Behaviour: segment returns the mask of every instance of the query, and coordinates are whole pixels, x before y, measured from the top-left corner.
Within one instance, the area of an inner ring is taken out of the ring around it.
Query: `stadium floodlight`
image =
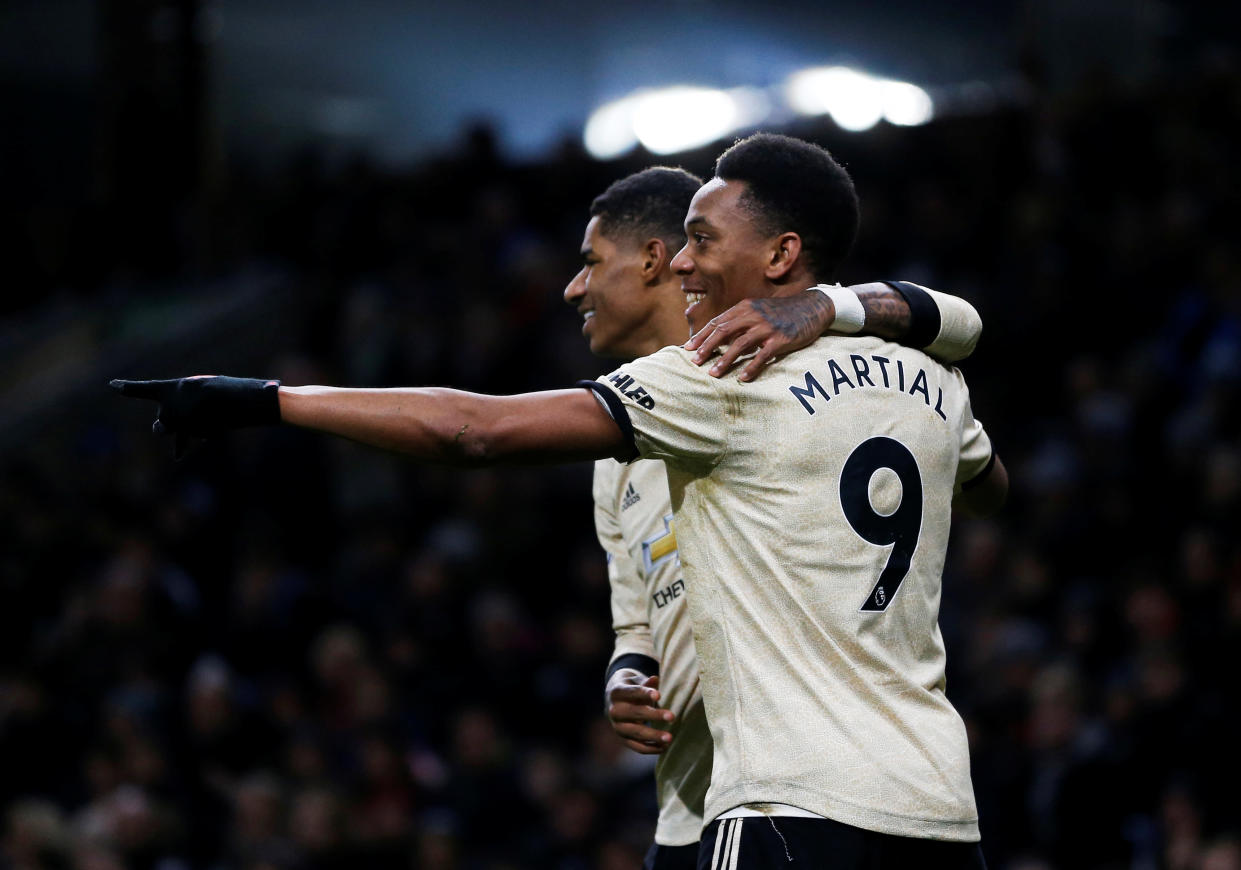
[[[843,129],[859,132],[874,126],[883,116],[879,83],[876,79],[846,67],[834,66],[806,69],[793,74],[786,83],[785,91],[788,102],[796,112],[808,115],[830,114],[835,122]]]
[[[726,91],[709,88],[683,85],[657,89],[642,90],[605,104],[592,112],[584,128],[583,141],[588,152],[597,159],[609,159],[626,153],[640,142],[652,153],[664,155],[691,149],[718,140],[739,129],[759,125],[772,115],[772,102],[766,90],[755,87],[737,87]]]
[[[880,82],[883,117],[892,124],[903,126],[913,126],[927,123],[934,116],[934,104],[929,94],[918,86],[904,82],[887,80]]]
[[[734,129],[738,118],[738,108],[732,96],[727,92],[715,89],[686,86],[676,86],[647,92],[637,96],[633,116],[633,130],[640,142],[653,153],[663,155],[679,152],[710,143],[726,135]]]
[[[933,116],[933,103],[926,91],[910,83],[876,78],[846,67],[834,66],[805,69],[790,76],[785,86],[786,99],[795,111],[808,115],[829,114],[842,129],[857,132],[867,130],[883,119],[897,125],[910,126],[925,123]]]
[[[797,112],[806,115],[817,115],[828,114],[840,101],[843,95],[859,87],[864,87],[869,78],[843,65],[805,69],[792,74],[785,83],[785,92],[788,103]]]
[[[583,137],[584,144],[588,152],[597,159],[609,159],[627,152],[637,145],[638,140],[634,130],[634,112],[636,104],[636,97],[632,95],[605,104],[594,111],[590,116],[585,127]]]
[[[734,123],[730,133],[741,129],[759,126],[770,118],[773,113],[772,101],[766,89],[749,86],[730,88],[727,93],[732,99],[735,109]]]

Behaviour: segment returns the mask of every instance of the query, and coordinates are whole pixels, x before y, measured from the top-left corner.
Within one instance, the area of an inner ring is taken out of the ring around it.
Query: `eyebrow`
[[[708,220],[703,216],[696,216],[687,220],[686,219],[684,226],[687,232],[692,226],[701,225],[709,225]]]

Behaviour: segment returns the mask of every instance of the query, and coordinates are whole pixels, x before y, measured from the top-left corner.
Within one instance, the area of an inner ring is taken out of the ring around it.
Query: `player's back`
[[[744,803],[789,803],[855,826],[902,835],[964,840],[978,839],[964,724],[944,695],[944,651],[937,620],[954,487],[986,466],[991,445],[969,411],[968,394],[960,374],[917,351],[874,339],[825,338],[771,366],[752,384],[723,380],[699,387],[705,403],[716,403],[723,434],[718,444],[689,457],[670,450],[669,473],[708,717],[717,749],[706,818]],[[685,352],[666,348],[658,365],[631,370],[659,402],[659,367],[680,378]]]

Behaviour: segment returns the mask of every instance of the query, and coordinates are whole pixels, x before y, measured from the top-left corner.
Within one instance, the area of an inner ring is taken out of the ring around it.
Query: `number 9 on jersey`
[[[909,570],[921,530],[923,498],[921,476],[915,457],[905,445],[889,437],[877,436],[862,442],[845,460],[840,479],[840,498],[844,516],[857,534],[872,544],[892,547],[878,580],[860,609],[864,612],[883,612],[889,606]],[[870,483],[875,472],[886,467],[895,473],[901,484],[900,504],[889,514],[880,514],[871,502]]]

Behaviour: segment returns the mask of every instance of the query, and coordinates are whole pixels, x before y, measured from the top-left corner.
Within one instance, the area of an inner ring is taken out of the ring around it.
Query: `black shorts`
[[[696,843],[682,846],[668,846],[654,843],[647,852],[643,865],[643,870],[696,870],[700,844]]]
[[[791,870],[912,870],[986,870],[979,844],[902,837],[869,831],[826,819],[780,816],[738,818],[712,822],[704,830],[700,846],[697,870],[773,870],[792,866]]]

